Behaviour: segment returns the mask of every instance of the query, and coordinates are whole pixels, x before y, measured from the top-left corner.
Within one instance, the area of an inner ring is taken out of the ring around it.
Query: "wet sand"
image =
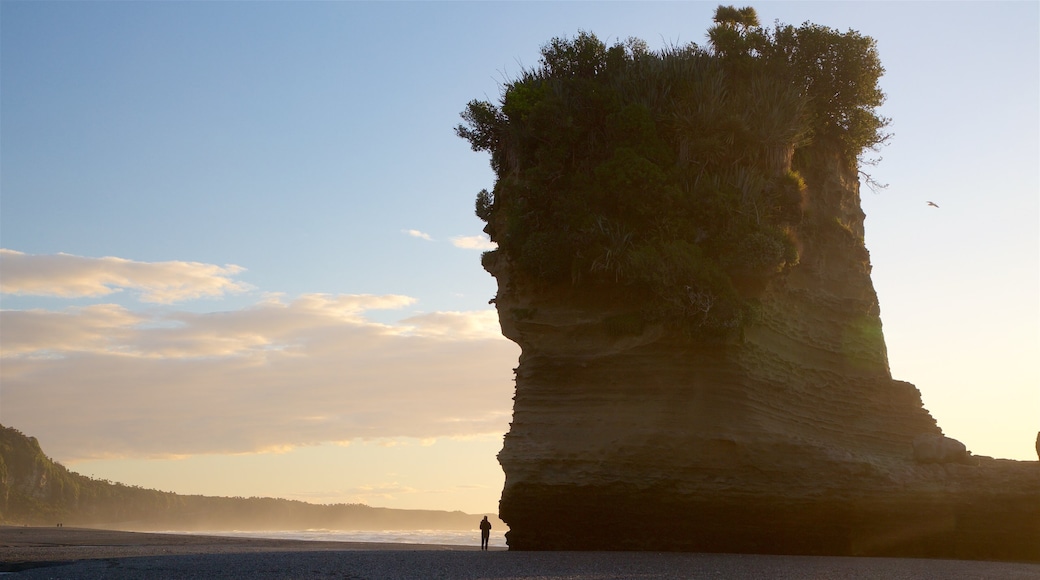
[[[725,578],[834,579],[882,578],[889,579],[933,578],[958,579],[979,578],[1040,579],[1040,564],[911,559],[632,552],[509,552],[499,548],[482,553],[478,547],[433,545],[273,540],[195,535],[138,533],[74,528],[29,528],[0,526],[0,572],[11,578],[165,578],[186,579],[219,578],[258,580],[292,578],[383,579],[423,579],[568,580]]]

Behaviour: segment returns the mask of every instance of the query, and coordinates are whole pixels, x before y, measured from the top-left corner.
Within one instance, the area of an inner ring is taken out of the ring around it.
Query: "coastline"
[[[375,542],[345,542],[225,536],[200,533],[173,533],[141,532],[75,527],[41,527],[0,525],[0,573],[13,563],[68,562],[89,559],[102,559],[168,555],[241,554],[272,552],[304,552],[337,551],[438,550],[479,551],[479,545],[469,546]]]
[[[1040,578],[1040,564],[943,560],[640,552],[510,552],[498,547],[482,553],[477,546],[287,540],[217,536],[113,531],[83,528],[56,528],[0,526],[0,572],[15,578],[219,578],[259,580],[281,578],[320,577],[386,579],[434,578],[523,580],[528,579],[665,579],[697,577],[752,578],[962,578],[998,577],[1013,579]]]

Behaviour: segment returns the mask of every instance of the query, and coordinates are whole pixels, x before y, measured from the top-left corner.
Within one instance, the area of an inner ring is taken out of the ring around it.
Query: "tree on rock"
[[[711,50],[692,44],[652,52],[638,39],[608,46],[591,33],[581,31],[574,39],[554,38],[542,47],[540,64],[506,85],[499,103],[470,101],[455,132],[477,151],[489,151],[497,179],[492,190],[479,193],[475,207],[502,257],[516,268],[515,282],[573,286],[630,297],[642,305],[645,320],[664,322],[698,337],[722,337],[745,326],[754,317],[756,292],[799,261],[794,231],[800,223],[804,164],[794,153],[820,143],[837,144],[851,167],[863,149],[883,142],[886,120],[874,111],[885,97],[876,84],[883,71],[872,40],[853,31],[841,33],[816,25],[761,27],[754,9],[719,6],[709,36]]]

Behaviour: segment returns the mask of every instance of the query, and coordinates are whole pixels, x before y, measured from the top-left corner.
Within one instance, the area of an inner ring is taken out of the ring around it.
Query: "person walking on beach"
[[[481,521],[479,526],[481,531],[481,550],[487,550],[489,541],[490,531],[492,528],[487,516],[484,516],[483,520]]]

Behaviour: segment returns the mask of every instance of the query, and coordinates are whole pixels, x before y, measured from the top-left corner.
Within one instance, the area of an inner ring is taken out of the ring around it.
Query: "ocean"
[[[319,530],[283,531],[210,531],[197,533],[208,535],[235,537],[285,539],[314,541],[377,542],[413,544],[429,544],[471,546],[480,546],[480,531],[448,530],[399,530],[377,531],[348,531],[319,529]],[[506,547],[505,530],[491,530],[489,546]],[[184,533],[182,532],[165,532],[169,533]]]

